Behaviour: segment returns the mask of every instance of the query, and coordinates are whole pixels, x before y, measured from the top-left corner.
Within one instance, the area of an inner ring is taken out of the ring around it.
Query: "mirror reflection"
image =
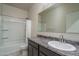
[[[79,23],[79,4],[77,3],[68,3],[70,4],[66,3],[64,4],[56,4],[53,6],[52,6],[45,10],[40,13],[39,14],[38,28],[38,32],[48,32],[61,33],[67,33],[65,32],[70,33],[79,33],[79,27],[78,29]]]

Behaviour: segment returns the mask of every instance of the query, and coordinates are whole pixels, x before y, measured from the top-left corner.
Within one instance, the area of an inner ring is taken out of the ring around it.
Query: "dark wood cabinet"
[[[61,55],[48,49],[38,44],[37,43],[30,40],[28,40],[28,56],[61,56]]]
[[[28,56],[38,56],[38,44],[34,43],[36,42],[28,41]]]
[[[28,47],[28,55],[30,56],[34,55],[33,54],[32,50],[33,52],[33,48],[30,44]]]
[[[48,49],[40,45],[39,47],[39,51],[42,52],[43,55],[48,56],[61,56],[59,54]]]
[[[44,54],[45,53],[39,52],[39,56],[48,56]]]
[[[33,56],[38,56],[38,49],[34,48],[33,49]]]

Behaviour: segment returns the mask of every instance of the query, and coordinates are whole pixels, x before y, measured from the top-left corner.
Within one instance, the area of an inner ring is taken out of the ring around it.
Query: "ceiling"
[[[24,10],[28,10],[32,7],[34,3],[6,3],[9,5],[19,8]]]

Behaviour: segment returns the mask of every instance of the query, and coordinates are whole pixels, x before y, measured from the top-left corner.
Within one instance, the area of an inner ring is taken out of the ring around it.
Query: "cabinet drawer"
[[[30,40],[28,40],[28,44],[32,45],[34,48],[38,48],[38,44]]]
[[[60,56],[60,55],[46,48],[42,46],[39,46],[39,51],[44,53],[45,55],[50,56]]]

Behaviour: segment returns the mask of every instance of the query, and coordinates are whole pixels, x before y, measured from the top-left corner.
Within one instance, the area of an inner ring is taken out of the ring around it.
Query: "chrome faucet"
[[[64,40],[63,35],[60,35],[60,39],[63,44],[64,42]]]

